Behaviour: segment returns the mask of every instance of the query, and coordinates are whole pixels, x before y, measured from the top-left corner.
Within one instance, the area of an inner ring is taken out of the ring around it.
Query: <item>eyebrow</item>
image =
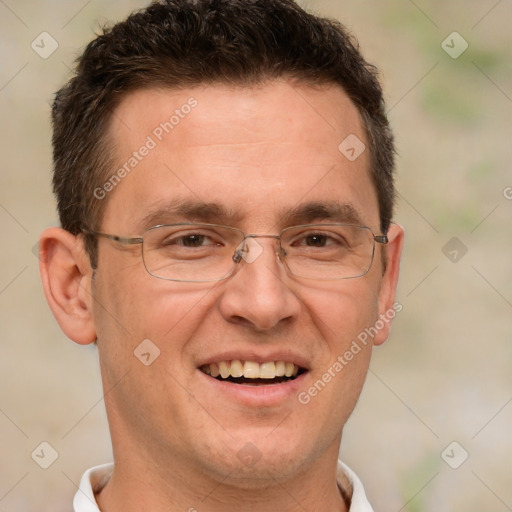
[[[290,210],[283,210],[281,213],[281,219],[283,224],[292,225],[307,224],[317,222],[327,221],[341,223],[362,225],[363,223],[360,215],[351,203],[341,203],[337,201],[315,201],[299,205]]]
[[[207,223],[220,224],[235,226],[245,217],[240,213],[228,209],[223,205],[213,202],[207,203],[200,201],[179,199],[167,204],[157,203],[141,220],[138,224],[139,229],[145,230],[156,225],[179,222]],[[362,225],[361,217],[352,204],[333,201],[313,201],[298,205],[290,209],[282,208],[279,213],[279,224],[286,226],[305,224],[324,221]]]
[[[183,199],[179,199],[167,204],[157,203],[142,219],[138,224],[141,229],[147,229],[153,226],[161,224],[179,222],[217,223],[229,225],[236,223],[240,220],[241,216],[235,212],[227,210],[224,206],[218,203],[207,203],[200,201],[196,201]]]

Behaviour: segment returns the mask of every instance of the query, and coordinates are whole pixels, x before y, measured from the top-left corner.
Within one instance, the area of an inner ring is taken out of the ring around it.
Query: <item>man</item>
[[[41,272],[47,299],[64,333],[78,344],[97,343],[115,462],[86,472],[74,501],[75,511],[327,511],[372,511],[358,477],[338,459],[342,430],[355,405],[364,382],[373,346],[385,342],[397,305],[394,298],[404,231],[391,221],[393,202],[393,143],[375,70],[364,61],[342,25],[308,14],[290,0],[169,0],[154,3],[91,41],[79,61],[75,77],[57,94],[53,108],[54,182],[62,228],[51,228],[41,235]]]

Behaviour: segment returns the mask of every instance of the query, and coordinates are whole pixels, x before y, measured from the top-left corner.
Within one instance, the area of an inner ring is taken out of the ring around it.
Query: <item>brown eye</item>
[[[315,235],[310,235],[306,237],[305,238],[305,245],[316,247],[324,247],[328,242],[328,237],[324,235],[318,234],[313,234]]]
[[[198,247],[202,246],[206,238],[206,236],[204,235],[193,234],[189,235],[183,236],[177,239],[177,243],[186,247]]]

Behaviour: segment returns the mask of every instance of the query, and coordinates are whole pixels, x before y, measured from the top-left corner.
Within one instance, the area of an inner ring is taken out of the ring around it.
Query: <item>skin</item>
[[[308,369],[297,391],[307,391],[362,332],[393,306],[403,239],[403,229],[394,223],[388,232],[390,244],[376,247],[376,255],[369,273],[357,279],[322,282],[292,278],[277,259],[272,239],[257,239],[264,251],[252,264],[242,262],[233,276],[217,283],[182,283],[155,279],[144,269],[138,245],[127,247],[105,239],[99,240],[99,261],[94,276],[80,238],[54,227],[41,235],[41,272],[47,299],[64,333],[80,345],[97,341],[115,462],[114,475],[97,498],[103,511],[167,510],[236,511],[243,502],[245,511],[347,510],[334,480],[343,426],[354,408],[366,377],[373,345],[383,344],[389,334],[390,322],[306,405],[299,403],[296,391],[276,404],[257,405],[228,397],[199,373],[198,365],[217,354],[234,350],[261,356],[277,351],[302,357]],[[364,224],[380,234],[377,196],[369,174],[368,150],[351,163],[337,148],[351,132],[366,140],[357,110],[339,86],[316,87],[279,80],[256,87],[209,86],[184,91],[144,90],[129,94],[117,108],[110,129],[120,166],[172,112],[193,96],[199,103],[109,194],[101,231],[124,236],[141,236],[140,221],[154,205],[181,199],[218,203],[234,214],[230,224],[248,233],[276,234],[285,227],[283,212],[310,201],[336,201],[353,206]],[[143,366],[132,352],[147,337],[159,348],[160,356],[149,366]],[[236,455],[245,445],[261,458],[249,467]],[[387,264],[384,270],[380,251],[386,251]]]

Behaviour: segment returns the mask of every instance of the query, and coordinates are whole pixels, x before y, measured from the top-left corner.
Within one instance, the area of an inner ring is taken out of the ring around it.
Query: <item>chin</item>
[[[297,475],[305,465],[308,459],[314,458],[315,448],[302,440],[295,438],[284,431],[279,436],[275,433],[268,435],[270,430],[266,429],[258,435],[253,432],[249,435],[238,435],[232,438],[228,445],[220,446],[215,449],[211,447],[208,455],[203,457],[203,469],[215,479],[224,483],[239,488],[251,489],[264,488]]]

